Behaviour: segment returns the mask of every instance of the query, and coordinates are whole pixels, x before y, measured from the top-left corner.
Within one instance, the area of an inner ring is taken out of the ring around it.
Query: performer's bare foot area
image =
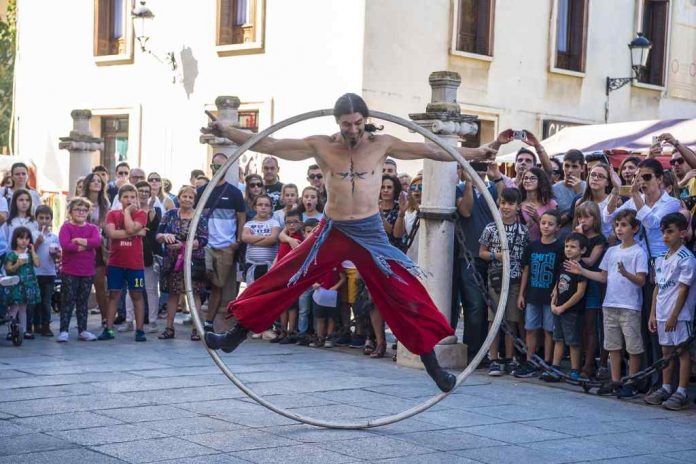
[[[421,361],[422,361],[429,376],[433,379],[440,390],[444,392],[448,392],[452,390],[456,384],[456,376],[448,372],[441,367],[438,362],[434,350],[428,353],[420,355]]]
[[[216,350],[221,349],[224,353],[229,353],[233,351],[247,338],[248,330],[237,323],[233,329],[221,334],[217,334],[213,332],[205,332],[205,341],[207,346],[211,349]]]

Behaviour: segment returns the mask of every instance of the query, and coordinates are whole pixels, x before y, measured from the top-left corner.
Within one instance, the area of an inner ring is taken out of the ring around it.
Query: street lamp
[[[640,31],[637,35],[628,45],[630,51],[631,61],[631,66],[634,76],[622,78],[616,78],[606,77],[606,95],[609,96],[610,92],[616,90],[637,79],[640,75],[641,71],[645,68],[652,44]]]
[[[162,63],[165,63],[169,65],[172,71],[176,71],[177,67],[177,63],[175,57],[174,52],[168,52],[164,60],[159,57],[149,49],[147,45],[150,37],[147,33],[147,28],[155,15],[146,5],[146,0],[140,0],[139,5],[133,8],[131,15],[135,32],[135,36],[143,53],[148,53]]]

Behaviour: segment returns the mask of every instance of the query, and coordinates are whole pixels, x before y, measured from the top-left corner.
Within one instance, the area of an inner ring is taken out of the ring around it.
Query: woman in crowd
[[[309,219],[321,220],[323,218],[323,214],[317,209],[319,200],[319,192],[314,186],[308,186],[303,189],[300,205],[299,204],[298,209],[302,214],[302,221],[305,222]]]
[[[76,196],[80,196],[83,189],[85,178],[85,176],[82,176],[77,179],[74,194]]]
[[[587,187],[583,195],[575,202],[573,211],[571,213],[574,217],[575,213],[575,208],[588,201],[594,202],[597,206],[600,212],[605,207],[609,200],[609,194],[612,189],[612,185],[616,187],[620,186],[620,180],[609,166],[603,163],[600,163],[591,168],[588,177]],[[612,233],[612,223],[601,222],[601,233],[607,239]]]
[[[564,180],[564,175],[562,166],[562,162],[557,158],[550,158],[551,164],[553,165],[552,168],[551,181],[552,185],[563,180]]]
[[[159,201],[155,203],[155,207],[161,206],[160,212],[163,216],[165,212],[175,208],[175,204],[164,191],[161,176],[156,172],[152,172],[147,176],[147,181],[150,185],[151,189],[151,195]]]
[[[399,199],[401,195],[402,189],[401,184],[396,176],[382,175],[382,184],[378,203],[385,231],[391,244],[401,249],[402,248],[401,237],[394,234],[394,226],[398,218],[400,211]]]
[[[244,194],[247,207],[247,220],[251,220],[256,214],[253,206],[256,198],[260,195],[265,194],[263,179],[259,174],[250,174],[245,177],[245,182],[246,188]]]
[[[622,185],[629,185],[633,184],[634,179],[638,171],[638,166],[642,160],[636,156],[629,156],[623,160],[620,164],[619,169],[619,176],[622,182]]]
[[[86,176],[83,185],[83,189],[80,196],[89,199],[92,205],[87,222],[96,225],[103,237],[103,231],[106,216],[110,208],[103,180],[97,173],[91,173]],[[105,237],[103,238],[101,247],[96,249],[94,284],[97,303],[101,314],[102,323],[106,323],[106,319],[108,304],[106,275],[106,263],[108,259],[108,248]]]
[[[557,203],[553,198],[553,192],[549,178],[543,169],[534,167],[524,173],[522,179],[521,200],[522,198],[521,209],[522,217],[529,230],[529,238],[531,242],[540,238],[539,220],[545,211],[557,208]]]
[[[33,214],[37,206],[41,204],[39,193],[28,185],[29,177],[29,171],[27,165],[21,162],[17,162],[12,165],[10,171],[13,183],[13,190],[9,193],[6,188],[4,192],[9,204],[12,192],[22,189],[27,190],[31,196],[32,202],[32,208],[31,213]]]
[[[190,186],[183,186],[179,192],[178,197],[180,207],[167,211],[160,223],[155,240],[164,245],[165,251],[160,280],[162,291],[168,293],[166,327],[158,339],[173,339],[175,335],[173,324],[179,301],[179,296],[185,292],[182,261],[183,257],[183,251],[188,235],[189,229],[194,213],[194,206],[196,195],[195,189]],[[193,310],[200,310],[199,290],[203,288],[205,279],[205,262],[204,249],[207,243],[208,231],[207,221],[201,220],[198,225],[193,245],[192,264],[192,276],[196,306]],[[200,340],[200,336],[196,332],[194,327],[191,336],[191,340]]]
[[[394,225],[393,234],[398,237],[403,237],[404,248],[407,249],[406,253],[414,262],[418,263],[418,230],[420,221],[418,214],[420,207],[423,186],[421,174],[413,178],[408,188],[408,193],[406,203],[406,207],[400,210],[397,220]],[[405,196],[403,191],[400,198]]]
[[[279,224],[282,230],[285,226],[285,219],[286,213],[296,208],[297,208],[298,196],[298,189],[296,185],[291,183],[283,184],[280,200],[283,207],[273,213],[273,217]]]

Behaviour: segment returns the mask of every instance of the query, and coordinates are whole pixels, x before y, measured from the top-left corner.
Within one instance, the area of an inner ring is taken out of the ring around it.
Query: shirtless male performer
[[[328,198],[324,211],[325,217],[315,233],[277,263],[269,272],[249,286],[227,309],[238,321],[234,328],[223,334],[205,333],[205,341],[209,348],[231,352],[246,338],[249,331],[259,333],[269,328],[283,311],[326,272],[345,260],[352,260],[364,280],[377,307],[399,341],[410,351],[419,355],[428,373],[442,391],[451,391],[457,379],[439,365],[433,349],[438,342],[454,333],[448,322],[438,310],[418,278],[423,273],[405,254],[389,244],[378,209],[378,200],[382,179],[382,167],[388,153],[393,158],[408,160],[426,158],[439,161],[452,161],[451,156],[437,145],[405,142],[390,135],[374,135],[375,125],[365,124],[370,112],[361,96],[349,93],[337,99],[333,113],[341,133],[332,136],[316,135],[301,139],[263,139],[253,147],[254,151],[293,161],[314,158],[323,172]],[[214,121],[200,131],[229,139],[240,145],[253,136],[221,121]],[[495,150],[487,146],[474,149],[458,148],[459,152],[468,159],[480,161],[494,159]]]

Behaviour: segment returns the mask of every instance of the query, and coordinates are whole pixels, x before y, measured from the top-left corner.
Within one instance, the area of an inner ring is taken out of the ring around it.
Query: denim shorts
[[[525,310],[525,330],[534,330],[543,328],[546,332],[553,332],[554,324],[553,316],[550,305],[546,305],[530,303],[527,303]]]
[[[107,266],[107,286],[110,291],[120,291],[128,284],[128,291],[144,291],[144,269],[133,270],[115,266]]]
[[[582,341],[583,313],[579,310],[568,310],[560,315],[553,315],[554,323],[553,337],[554,341],[564,342],[565,345],[570,346],[580,346]]]
[[[585,295],[585,308],[588,310],[596,310],[601,309],[602,305],[601,296],[601,291],[600,284],[597,282],[589,280],[587,283],[587,287]]]

